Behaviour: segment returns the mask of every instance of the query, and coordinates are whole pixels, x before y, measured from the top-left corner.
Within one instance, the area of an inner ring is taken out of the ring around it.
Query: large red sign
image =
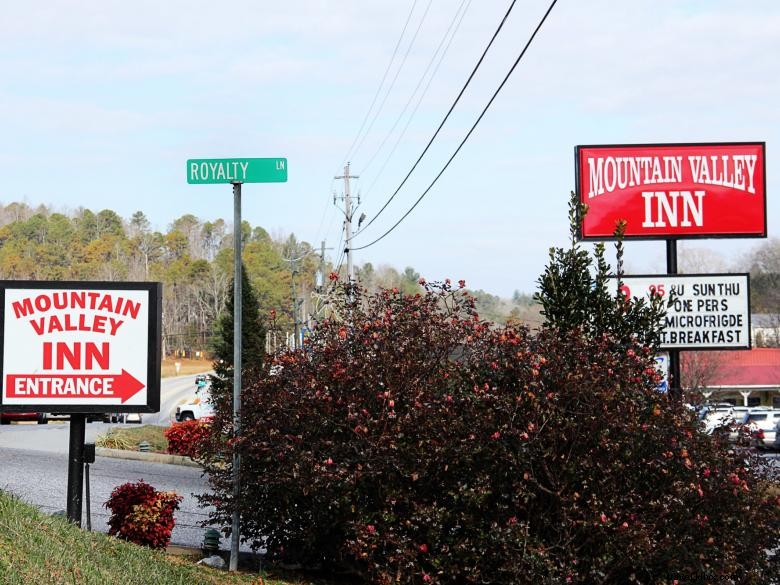
[[[765,142],[747,143],[628,145],[578,146],[575,150],[577,193],[580,201],[588,206],[581,233],[582,239],[608,239],[613,237],[618,222],[626,221],[625,237],[636,239],[713,237],[766,237],[765,156]]]

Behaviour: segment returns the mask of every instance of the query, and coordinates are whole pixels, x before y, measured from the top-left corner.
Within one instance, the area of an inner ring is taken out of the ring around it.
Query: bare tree
[[[687,394],[691,397],[708,392],[708,390],[723,372],[723,360],[725,352],[713,351],[687,351],[681,353],[681,362],[680,366],[681,384]]]

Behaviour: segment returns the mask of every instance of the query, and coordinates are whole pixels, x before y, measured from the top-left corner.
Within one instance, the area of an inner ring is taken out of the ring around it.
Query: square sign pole
[[[81,524],[86,413],[129,412],[158,412],[160,403],[161,327],[162,284],[158,283],[102,282],[0,281],[0,304],[2,308],[0,377],[2,384],[0,395],[0,410],[9,411],[58,412],[70,413],[67,497],[67,516],[70,521]]]
[[[187,183],[192,184],[232,184],[234,200],[234,234],[240,233],[241,219],[241,184],[246,183],[271,183],[287,181],[287,158],[226,158],[224,159],[191,159],[187,161]],[[242,313],[241,268],[241,237],[234,237],[234,356],[233,415],[234,435],[236,439],[240,437],[241,379]],[[229,571],[236,571],[237,567],[240,536],[240,519],[237,507],[232,513],[231,532],[231,551],[229,565]],[[240,496],[240,456],[236,451],[233,456],[233,497],[236,502]]]

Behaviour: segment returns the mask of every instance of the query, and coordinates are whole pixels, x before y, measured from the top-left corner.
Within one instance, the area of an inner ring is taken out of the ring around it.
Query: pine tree
[[[254,290],[247,276],[245,267],[242,262],[242,351],[241,355],[242,369],[242,386],[252,383],[261,373],[265,357],[265,329],[258,313],[259,304]],[[213,365],[214,373],[211,377],[211,392],[217,406],[226,400],[231,404],[232,396],[234,369],[234,287],[232,281],[222,317],[217,325],[213,350],[215,357]]]

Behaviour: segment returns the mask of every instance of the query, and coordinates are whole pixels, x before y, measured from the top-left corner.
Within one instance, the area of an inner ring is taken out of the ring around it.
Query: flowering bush
[[[111,511],[109,522],[109,534],[137,544],[155,548],[164,548],[168,545],[174,525],[174,512],[183,498],[172,492],[159,492],[142,480],[136,483],[125,483],[114,489],[108,501],[103,505]]]
[[[339,283],[330,318],[320,323],[302,351],[289,351],[275,357],[280,369],[244,387],[241,438],[225,443],[221,438],[232,434],[230,403],[217,403],[207,460],[212,492],[201,499],[215,508],[212,519],[228,527],[233,509],[241,513],[243,537],[267,549],[270,559],[357,573],[373,583],[610,583],[770,583],[778,577],[777,562],[766,553],[780,547],[779,501],[755,471],[755,461],[700,432],[693,413],[655,391],[654,345],[662,312],[656,303],[638,303],[608,296],[603,251],[597,248],[595,267],[573,242],[571,251],[553,251],[551,265],[540,280],[540,298],[549,323],[535,335],[516,323],[500,327],[479,320],[472,296],[446,282],[438,285],[421,282],[426,292],[408,296],[394,289],[367,296],[359,288]],[[233,500],[228,450],[242,456],[241,499]]]
[[[242,437],[234,446],[242,453],[242,532],[268,548],[270,557],[285,561],[350,568],[378,583],[401,582],[576,583],[753,582],[767,582],[767,550],[778,546],[777,502],[768,500],[746,461],[700,432],[692,414],[653,391],[657,376],[649,347],[547,328],[535,336],[520,326],[497,328],[479,320],[470,297],[445,285],[438,289],[428,285],[428,293],[409,297],[389,290],[365,299],[356,290],[342,298],[349,323],[334,319],[323,322],[305,351],[281,354],[281,370],[245,390]],[[217,507],[216,519],[228,525],[231,508],[230,468],[216,466],[209,470],[214,492],[205,500]],[[214,426],[230,427],[229,411],[217,413]]]
[[[209,437],[209,423],[197,420],[192,420],[174,424],[163,432],[168,442],[168,451],[173,454],[186,456],[198,461],[202,454],[205,444]]]

